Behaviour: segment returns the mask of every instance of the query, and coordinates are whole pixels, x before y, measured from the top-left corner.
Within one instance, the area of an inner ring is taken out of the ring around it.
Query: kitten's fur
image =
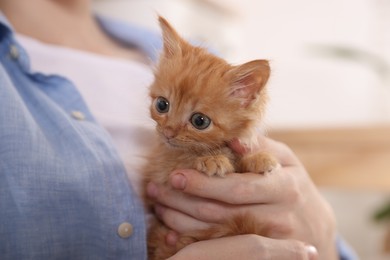
[[[144,185],[151,181],[169,186],[168,181],[169,174],[176,169],[193,168],[208,175],[213,177],[217,176],[222,177],[231,172],[256,172],[261,173],[273,170],[277,165],[276,159],[265,153],[261,153],[241,156],[231,151],[226,144],[234,138],[238,138],[248,143],[253,139],[257,123],[261,118],[266,102],[266,96],[265,85],[269,77],[270,71],[268,62],[264,60],[255,60],[239,66],[233,66],[221,59],[207,52],[204,48],[194,47],[180,37],[164,18],[160,17],[159,21],[163,34],[164,46],[159,63],[155,71],[155,80],[150,89],[152,104],[150,110],[151,116],[157,123],[156,129],[159,137],[157,146],[150,155],[148,164],[144,170]],[[226,219],[226,225],[191,234],[182,234],[179,242],[176,248],[168,247],[165,242],[165,236],[168,230],[159,220],[154,220],[148,235],[148,245],[149,259],[165,259],[186,245],[201,240],[237,234],[265,234],[263,228],[257,223],[253,217],[248,215],[239,215],[232,219]],[[208,118],[211,124],[203,130],[195,127],[202,128],[208,125]]]

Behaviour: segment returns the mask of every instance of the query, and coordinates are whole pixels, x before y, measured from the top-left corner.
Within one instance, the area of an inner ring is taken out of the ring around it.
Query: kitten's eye
[[[200,130],[203,130],[207,128],[211,123],[211,119],[205,115],[200,113],[196,113],[192,115],[191,120],[192,125],[196,128]]]
[[[169,104],[168,100],[163,97],[158,97],[156,101],[155,106],[158,112],[161,113],[167,113],[169,110]]]

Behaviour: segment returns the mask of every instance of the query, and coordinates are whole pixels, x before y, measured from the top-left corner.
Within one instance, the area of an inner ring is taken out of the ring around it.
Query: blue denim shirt
[[[58,75],[46,75],[30,71],[29,58],[21,46],[15,41],[12,28],[0,11],[0,259],[146,259],[146,242],[144,213],[140,202],[128,182],[123,164],[114,148],[109,135],[94,119],[76,88],[70,81]],[[160,36],[146,30],[103,17],[97,17],[101,26],[109,35],[125,44],[137,46],[149,55],[150,59],[155,61],[162,44]],[[340,238],[337,243],[341,259],[350,260],[355,258],[353,253]],[[133,229],[129,237],[123,238],[118,230],[121,223],[130,223]]]
[[[113,146],[110,136],[94,119],[76,88],[70,81],[58,75],[47,75],[30,72],[29,59],[22,47],[15,41],[12,28],[0,12],[0,259],[146,259],[145,225],[142,205],[129,184],[124,166]],[[129,27],[116,21],[99,18],[102,27],[112,36],[122,41],[142,48],[152,59],[156,59],[156,52],[161,46],[161,37],[134,27]],[[133,229],[131,237],[123,238],[118,234],[118,228],[123,223],[129,223]]]

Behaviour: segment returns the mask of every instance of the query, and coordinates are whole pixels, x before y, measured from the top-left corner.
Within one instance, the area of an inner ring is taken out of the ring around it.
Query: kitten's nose
[[[175,137],[176,133],[171,127],[168,127],[164,129],[163,132],[164,136],[168,138],[172,138]]]

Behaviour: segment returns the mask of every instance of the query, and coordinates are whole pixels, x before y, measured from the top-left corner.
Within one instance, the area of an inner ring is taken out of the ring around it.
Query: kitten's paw
[[[227,174],[226,173],[234,172],[234,168],[229,159],[225,156],[221,155],[216,155],[218,156],[206,156],[197,158],[196,162],[195,163],[195,168],[199,171],[204,173],[209,176],[214,176],[214,175],[218,176],[223,177]]]
[[[252,154],[244,156],[241,160],[241,167],[243,172],[265,173],[269,173],[275,171],[281,167],[278,161],[271,155],[267,153],[254,153],[256,154]]]

